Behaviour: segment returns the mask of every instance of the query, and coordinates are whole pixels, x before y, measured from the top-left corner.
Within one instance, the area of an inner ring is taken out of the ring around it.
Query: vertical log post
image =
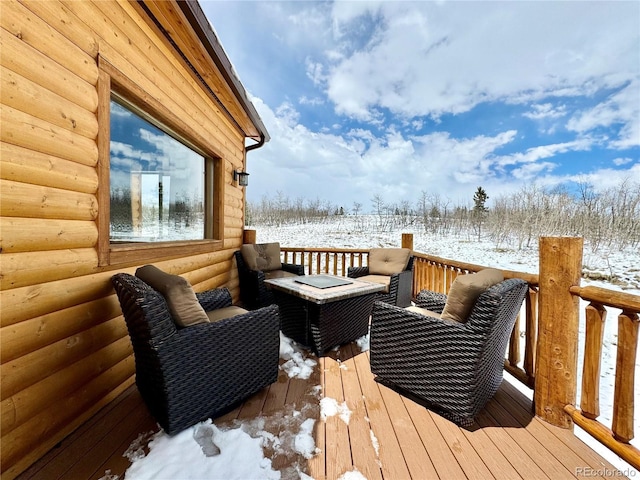
[[[243,232],[243,244],[255,244],[256,242],[256,230],[252,229],[245,229]]]
[[[628,443],[634,438],[634,368],[637,351],[639,323],[639,316],[633,312],[623,311],[618,318],[618,339],[616,365],[616,371],[614,391],[614,400],[612,426],[615,439],[621,442]]]
[[[413,234],[409,233],[402,233],[401,246],[403,248],[408,248],[413,253]],[[411,296],[414,297],[419,292],[416,288],[416,278],[415,271],[416,273],[415,262],[414,264],[414,276],[412,280],[412,285],[411,290],[412,288]]]
[[[534,396],[535,414],[551,424],[565,428],[572,428],[574,421],[563,411],[566,404],[574,405],[576,398],[577,351],[578,337],[579,309],[579,298],[571,294],[569,290],[571,286],[580,284],[582,260],[583,239],[566,237],[541,237],[539,245],[539,314],[538,347],[536,357],[536,372]]]
[[[518,314],[516,318],[514,326],[511,333],[508,349],[508,361],[511,366],[516,367],[520,360],[521,353],[520,352],[520,314]]]
[[[535,376],[535,350],[537,343],[538,305],[538,289],[529,288],[528,294],[526,297],[526,326],[525,331],[526,335],[524,361],[523,367],[529,379],[532,380]],[[533,386],[533,382],[529,382],[528,385]]]
[[[600,414],[599,406],[600,376],[600,371],[602,352],[602,346],[604,335],[604,327],[606,319],[606,311],[603,306],[592,302],[586,307],[585,349],[581,393],[581,402],[580,407],[584,416],[591,419],[596,419]]]
[[[402,248],[407,248],[413,251],[413,234],[409,233],[403,233],[402,235],[402,239],[401,244]]]

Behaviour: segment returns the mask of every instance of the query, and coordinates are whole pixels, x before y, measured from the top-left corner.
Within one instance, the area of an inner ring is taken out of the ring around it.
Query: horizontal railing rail
[[[566,405],[564,410],[569,414],[575,423],[626,461],[636,468],[640,468],[640,451],[629,442],[634,438],[635,390],[634,382],[638,339],[640,304],[639,296],[592,286],[586,287],[575,286],[570,288],[570,292],[587,302],[584,351],[580,406]],[[612,420],[612,424],[610,428],[599,420],[600,412],[600,370],[602,359],[604,330],[607,319],[607,310],[613,308],[621,310],[617,318],[618,327]]]

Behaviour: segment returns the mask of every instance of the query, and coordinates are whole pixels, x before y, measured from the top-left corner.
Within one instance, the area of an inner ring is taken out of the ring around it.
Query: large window
[[[206,158],[164,132],[124,105],[112,99],[110,109],[110,242],[158,242],[182,240],[201,240],[206,238],[205,221],[205,180]]]
[[[137,265],[169,257],[196,255],[223,249],[225,173],[222,154],[214,138],[206,134],[203,125],[184,113],[178,114],[161,101],[150,95],[101,56],[99,60],[98,101],[98,121],[102,125],[97,140],[99,154],[97,209],[98,243],[97,248],[99,265]]]

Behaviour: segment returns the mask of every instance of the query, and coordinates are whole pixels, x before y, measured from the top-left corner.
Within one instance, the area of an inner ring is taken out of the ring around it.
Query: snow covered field
[[[350,216],[334,217],[337,219],[329,222],[276,226],[268,226],[246,227],[256,229],[257,243],[278,242],[283,246],[293,247],[373,248],[378,247],[400,247],[402,233],[412,233],[414,237],[414,250],[420,252],[458,261],[530,273],[538,273],[538,246],[535,241],[529,248],[518,249],[515,241],[513,246],[503,241],[498,249],[494,242],[484,237],[478,242],[472,234],[458,237],[444,237],[424,232],[420,226],[413,226],[381,231],[377,227],[377,217],[364,215],[357,218]],[[616,278],[616,285],[588,282],[583,284],[595,284],[623,290],[640,295],[640,252],[629,249],[621,251],[611,251],[602,246],[595,252],[591,250],[589,245],[585,245],[583,253],[583,269],[592,277],[597,278],[612,277]]]
[[[277,418],[259,418],[244,422],[239,428],[219,429],[209,421],[197,425],[174,437],[169,437],[162,432],[155,435],[149,444],[151,451],[145,457],[140,447],[148,441],[149,437],[142,437],[130,447],[129,456],[133,463],[126,475],[125,479],[202,478],[247,479],[310,478],[294,466],[283,472],[272,469],[272,460],[263,454],[263,449],[308,458],[315,452],[315,446],[312,435],[314,421],[304,407],[301,411],[290,411]],[[531,273],[538,273],[538,245],[522,250],[502,246],[499,250],[488,240],[476,241],[469,238],[440,238],[409,228],[380,232],[375,229],[375,218],[361,219],[343,217],[332,223],[296,225],[277,227],[256,226],[258,243],[278,241],[285,247],[319,247],[350,248],[399,247],[402,233],[414,233],[414,250],[450,259],[487,266]],[[587,245],[584,252],[585,271],[592,277],[615,277],[616,284],[584,279],[583,285],[595,285],[640,295],[640,252],[613,252],[602,250],[592,253]],[[608,313],[605,335],[600,398],[601,402],[601,420],[607,427],[611,424],[617,332],[617,310],[611,309]],[[285,337],[281,337],[281,356],[286,361],[281,367],[291,377],[307,378],[315,364],[314,357],[298,347]],[[639,473],[577,427],[576,434],[631,478],[640,478]],[[311,396],[319,403],[308,407],[320,409],[320,421],[328,416],[338,415],[348,424],[349,414],[345,407],[328,398],[320,402],[320,391]],[[579,350],[578,369],[582,369],[582,354],[584,338],[584,321],[583,317]],[[358,471],[346,473],[340,480],[359,480],[364,478]],[[530,397],[532,392],[510,376],[504,375]],[[640,384],[640,361],[637,361],[635,376],[636,393]],[[277,437],[269,432],[269,422],[276,422],[280,433]],[[368,348],[368,338],[364,337],[358,342],[363,350]],[[216,447],[220,448],[220,455],[206,456]],[[640,407],[640,400],[636,395],[636,405]],[[640,425],[636,425],[636,434],[640,433]],[[108,474],[105,479],[112,480]]]

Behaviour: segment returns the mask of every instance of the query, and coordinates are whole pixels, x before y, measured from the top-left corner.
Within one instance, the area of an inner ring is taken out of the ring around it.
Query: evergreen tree
[[[474,199],[474,207],[472,213],[473,224],[474,228],[477,233],[478,242],[480,241],[482,224],[488,210],[485,205],[486,202],[489,197],[484,189],[480,185],[474,194],[473,201]]]
[[[474,202],[474,212],[479,213],[483,213],[488,211],[485,205],[486,201],[489,197],[487,195],[485,190],[480,186],[479,186],[476,191],[473,198]]]

